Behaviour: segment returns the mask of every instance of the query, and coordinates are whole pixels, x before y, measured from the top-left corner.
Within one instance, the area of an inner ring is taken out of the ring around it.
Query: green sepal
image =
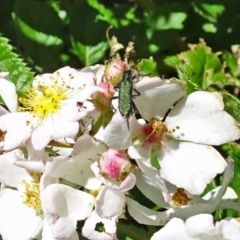
[[[159,169],[161,168],[158,160],[158,153],[159,149],[158,146],[153,145],[151,151],[151,157],[150,162],[151,160],[151,165],[156,168]]]

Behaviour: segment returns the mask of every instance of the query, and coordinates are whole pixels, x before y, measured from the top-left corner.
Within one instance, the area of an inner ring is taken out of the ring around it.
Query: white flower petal
[[[147,159],[150,158],[151,154],[151,145],[147,146],[133,146],[133,145],[128,148],[128,153],[131,158],[135,159],[139,159],[143,158]]]
[[[226,200],[227,198],[227,193],[225,196],[226,191],[230,182],[232,179],[234,172],[234,161],[229,156],[226,161],[227,165],[224,172],[222,184],[221,186],[214,189],[204,196],[203,199],[209,199],[208,202],[208,203],[212,203],[216,205],[220,202],[224,195]],[[209,195],[210,194],[212,195]]]
[[[82,229],[82,235],[88,239],[91,240],[117,240],[116,233],[116,223],[114,218],[108,219],[104,219],[98,216],[98,215],[94,210],[91,215],[87,218]],[[98,223],[103,223],[104,225],[105,232],[99,232],[95,230],[97,222]]]
[[[42,191],[41,196],[42,204],[44,208],[49,212],[58,214],[58,216],[66,216],[66,213],[75,221],[84,219],[89,216],[91,212],[93,207],[94,197],[88,193],[78,190],[72,188],[68,186],[60,184],[51,184],[46,188]]]
[[[168,215],[164,212],[158,212],[150,209],[140,204],[134,200],[133,200],[128,197],[126,197],[127,207],[128,205],[128,211],[131,216],[138,222],[141,224],[157,226],[162,224],[161,223],[167,224],[166,223],[168,220]]]
[[[162,119],[170,107],[178,100],[185,95],[186,88],[184,82],[174,78],[167,80],[163,80],[158,77],[144,77],[133,86],[140,92],[140,96],[136,97],[134,101],[140,113],[143,118],[149,121],[153,116],[158,117]]]
[[[72,156],[72,160],[68,163],[74,163],[78,170],[78,175],[77,175],[73,177],[77,179],[78,183],[86,188],[91,189],[93,190],[98,188],[102,184],[101,183],[95,176],[90,167],[91,164],[95,161],[99,159],[99,154],[101,154],[107,150],[107,148],[105,144],[95,139],[88,135],[82,135],[76,142],[73,149]],[[71,176],[65,177],[70,181]]]
[[[105,218],[109,218],[119,216],[122,212],[125,202],[125,194],[121,192],[105,187],[100,193],[97,198],[95,210],[100,217]]]
[[[9,111],[4,107],[0,105],[0,116],[4,115],[5,114],[9,113]]]
[[[24,240],[28,239],[33,238],[38,234],[42,227],[42,219],[38,216],[37,216],[35,211],[31,208],[23,204],[23,200],[19,191],[11,190],[13,191],[9,191],[0,198],[0,231],[3,239],[14,240]]]
[[[17,156],[21,156],[21,151],[17,149],[7,153],[0,155],[0,182],[9,186],[18,188],[22,183],[23,179],[27,181],[28,180],[32,180],[32,177],[26,169],[19,167],[14,165],[14,162],[17,158]]]
[[[76,224],[78,220],[82,220],[87,218],[90,214],[92,210],[93,206],[94,198],[89,194],[80,190],[76,190],[68,186],[59,184],[52,184],[47,187],[41,192],[41,201],[45,217],[48,219],[48,223],[53,226],[52,233],[55,238],[67,238],[73,234],[76,229]]]
[[[3,131],[7,131],[5,136],[4,143],[4,150],[11,150],[17,147],[28,139],[31,133],[31,128],[27,124],[28,113],[21,112],[17,112],[15,113],[11,113],[3,115],[0,118],[0,129]]]
[[[114,189],[118,191],[123,191],[121,192],[127,191],[131,189],[135,186],[136,182],[136,178],[134,174],[130,173],[129,173],[125,179],[120,183],[118,187],[114,188],[114,185],[113,188]]]
[[[192,194],[197,195],[201,194],[204,190],[208,183],[218,174],[222,173],[226,166],[226,162],[218,152],[213,148],[209,146],[185,142],[178,142],[173,140],[165,142],[166,146],[161,149],[159,156],[161,169],[160,170],[161,177],[180,188],[183,188]]]
[[[163,220],[160,225],[164,225],[168,221],[174,217],[176,217],[180,218],[184,220],[188,219],[188,218],[198,214],[205,213],[212,213],[216,210],[215,205],[202,202],[202,203],[186,205],[186,206],[179,207],[168,209],[168,210],[164,212],[167,217],[165,220],[165,223]]]
[[[53,233],[52,229],[53,227],[49,225],[45,219],[44,218],[44,223],[42,235],[42,238],[39,239],[44,240],[56,240],[56,238],[52,236],[54,235],[51,233]],[[61,240],[79,240],[79,238],[77,232],[75,231],[72,235],[67,238],[61,238]]]
[[[79,129],[79,125],[78,122],[66,122],[61,120],[55,121],[57,122],[53,121],[49,120],[49,121],[44,124],[45,125],[40,126],[36,129],[34,131],[31,138],[32,142],[33,145],[36,150],[40,150],[44,148],[49,142],[50,140],[59,138],[64,137],[74,137],[77,133]]]
[[[161,240],[159,239],[166,240],[190,240],[192,239],[188,237],[185,227],[184,221],[181,219],[177,218],[173,218],[167,225],[154,234],[151,238],[151,240]]]
[[[40,128],[39,130],[35,130],[32,135],[31,140],[31,141],[33,145],[36,150],[41,150],[45,148],[47,146],[51,139],[51,137],[49,133],[40,131]]]
[[[24,168],[29,171],[33,172],[37,172],[41,173],[44,172],[45,167],[43,163],[41,162],[35,161],[31,161],[25,160],[27,161],[20,160],[22,161],[15,161],[14,164],[19,167],[22,168]]]
[[[84,67],[86,68],[81,69],[81,72],[91,72],[95,74],[96,78],[97,86],[100,82],[101,83],[105,70],[105,65],[97,64],[93,66]]]
[[[224,239],[231,240],[238,240],[240,235],[240,226],[239,222],[235,219],[230,219],[232,220],[227,219],[226,220],[222,220],[217,226],[221,229],[221,235],[222,237],[223,235]]]
[[[127,149],[130,145],[131,141],[130,136],[131,133],[128,128],[127,123],[128,119],[127,118],[123,116],[117,111],[113,116],[111,120],[105,129],[104,134],[104,141],[110,149],[111,148],[118,150]]]
[[[8,74],[7,75],[2,73],[0,73],[0,95],[4,101],[10,112],[16,112],[17,110],[17,95],[15,86],[13,83],[6,79]]]
[[[209,214],[200,214],[195,216],[194,216],[187,219],[185,224],[186,230],[188,234],[189,237],[197,237],[201,239],[206,239],[213,240],[217,239],[214,237],[219,236],[220,238],[220,231],[215,226],[213,216]]]
[[[170,206],[165,200],[163,196],[163,194],[167,194],[168,196],[168,192],[162,193],[159,188],[159,186],[156,182],[156,179],[154,182],[154,176],[158,174],[157,170],[155,173],[153,170],[151,172],[147,173],[147,175],[146,175],[139,171],[136,171],[135,174],[137,178],[137,182],[136,185],[141,192],[149,199],[155,204],[164,208],[169,208]],[[149,173],[152,173],[152,175],[150,174]],[[165,190],[167,191],[166,187]]]
[[[234,140],[239,139],[240,135],[240,131],[238,126],[235,120],[227,113],[223,111],[224,105],[220,94],[200,91],[191,94],[186,98],[180,101],[169,114],[166,120],[168,130],[172,132],[173,137],[176,139],[205,144],[214,145],[219,145]]]

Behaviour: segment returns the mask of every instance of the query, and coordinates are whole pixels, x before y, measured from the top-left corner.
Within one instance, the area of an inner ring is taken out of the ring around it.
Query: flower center
[[[157,120],[152,118],[149,124],[146,124],[143,128],[143,132],[146,137],[146,140],[150,143],[155,143],[161,141],[163,136],[166,131],[167,133],[167,128],[164,122]]]
[[[24,95],[26,95],[26,98],[20,97],[19,100],[22,104],[22,108],[21,106],[19,110],[22,111],[29,111],[33,113],[33,115],[42,118],[44,118],[57,112],[58,112],[61,106],[63,100],[67,99],[69,91],[70,90],[71,90],[70,86],[65,82],[62,80],[60,85],[56,78],[50,77],[51,83],[51,84],[43,82],[39,83],[37,87],[36,88],[28,86],[27,91],[28,92],[24,92]],[[71,74],[69,77],[71,78]]]
[[[30,182],[26,182],[24,179],[22,183],[23,184],[25,188],[24,195],[24,199],[23,203],[32,208],[36,211],[37,215],[40,215],[42,218],[42,214],[40,214],[42,211],[41,203],[40,198],[40,194],[39,183],[41,175],[42,174],[37,174],[35,178]]]
[[[178,188],[176,192],[174,193],[172,197],[171,204],[173,206],[179,207],[181,206],[188,205],[188,202],[192,199],[188,198],[188,197],[183,188]]]

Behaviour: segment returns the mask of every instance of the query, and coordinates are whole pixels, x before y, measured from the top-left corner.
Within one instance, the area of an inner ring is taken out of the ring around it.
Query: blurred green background
[[[119,0],[1,0],[0,17],[0,34],[11,40],[10,44],[16,47],[16,52],[37,72],[51,71],[66,65],[79,68],[97,63],[102,63],[109,58],[109,47],[106,36],[107,27],[114,26],[109,32],[110,37],[114,35],[118,38],[118,41],[126,46],[129,41],[134,41],[137,59],[153,57],[157,64],[160,75],[168,76],[172,74],[169,68],[164,61],[167,57],[175,55],[188,49],[188,43],[198,43],[200,38],[204,39],[207,44],[214,51],[226,51],[231,52],[231,46],[240,43],[240,0],[197,0],[193,1],[185,0],[137,0],[133,1]]]

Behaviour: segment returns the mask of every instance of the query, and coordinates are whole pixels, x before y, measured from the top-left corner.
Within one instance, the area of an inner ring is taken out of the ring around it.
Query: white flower
[[[151,240],[157,240],[161,239],[168,240],[180,239],[189,240],[203,239],[210,240],[238,240],[240,235],[240,224],[235,218],[224,219],[219,222],[214,222],[213,216],[209,214],[198,214],[200,215],[193,216],[187,219],[185,223],[182,219],[177,218],[173,218],[168,224],[157,232],[152,236]]]
[[[23,93],[27,96],[18,98],[22,105],[19,112],[11,113],[3,115],[0,119],[0,131],[4,132],[4,149],[7,150],[15,148],[21,143],[24,143],[31,135],[31,140],[33,145],[36,150],[42,150],[49,142],[51,140],[63,137],[74,137],[77,133],[79,129],[79,125],[78,120],[84,117],[90,112],[94,110],[93,104],[86,100],[96,91],[101,91],[101,88],[95,86],[95,76],[93,73],[79,72],[69,67],[65,67],[51,74],[45,74],[36,76],[31,86]],[[6,105],[8,105],[8,101],[5,101]]]
[[[135,103],[141,115],[147,122],[141,119],[137,121],[133,117],[130,125],[133,143],[128,152],[131,157],[135,159],[145,159],[150,163],[154,158],[158,160],[160,166],[160,170],[161,177],[180,188],[184,188],[189,192],[193,194],[201,194],[208,183],[218,174],[223,172],[226,165],[224,160],[216,150],[208,145],[218,145],[238,139],[240,135],[240,131],[236,122],[229,114],[223,111],[224,105],[220,94],[200,91],[183,98],[171,109],[170,113],[166,116],[167,110],[171,108],[173,104],[183,96],[185,90],[182,82],[175,79],[165,80],[161,80],[157,78],[145,78],[134,85],[141,95],[135,99]]]
[[[30,173],[23,168],[18,167],[13,164],[14,160],[20,156],[21,156],[21,152],[18,149],[13,151],[2,155],[0,155],[0,181],[2,185],[18,189],[17,190],[7,189],[1,190],[0,203],[0,232],[4,239],[13,240],[19,239],[20,240],[24,240],[32,238],[40,239],[38,237],[42,230],[43,223],[41,213],[41,204],[39,196],[40,193],[39,184],[40,175],[37,173]]]
[[[223,172],[226,166],[225,161],[217,151],[208,144],[217,145],[230,141],[235,140],[239,138],[240,132],[236,122],[230,115],[223,111],[224,106],[220,95],[204,92],[195,92],[187,97],[183,98],[185,93],[185,86],[183,82],[176,79],[162,80],[157,77],[153,78],[145,77],[133,86],[140,92],[140,96],[135,97],[134,101],[138,109],[140,114],[145,119],[136,119],[134,115],[129,119],[130,131],[127,127],[126,120],[118,112],[114,115],[111,121],[107,126],[103,135],[104,142],[111,148],[118,149],[127,149],[131,158],[147,161],[150,166],[154,160],[158,162],[160,166],[160,173],[163,178],[180,188],[184,188],[189,192],[193,194],[198,194],[202,193],[208,183],[218,174]],[[179,100],[180,100],[172,110],[171,107]],[[170,113],[166,116],[169,109],[171,109]]]

